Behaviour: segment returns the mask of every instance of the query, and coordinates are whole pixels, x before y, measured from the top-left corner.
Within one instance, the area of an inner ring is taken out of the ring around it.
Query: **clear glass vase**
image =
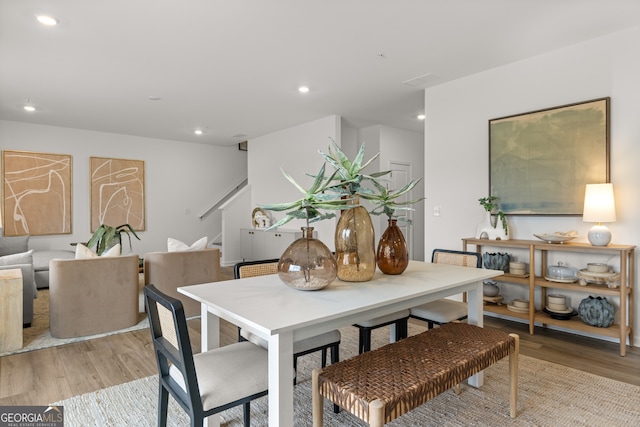
[[[409,260],[408,257],[408,248],[404,237],[401,230],[397,225],[397,219],[389,219],[388,227],[383,234],[378,244],[377,255],[377,266],[383,273],[391,275],[401,274],[407,268]]]
[[[278,264],[278,276],[285,284],[293,288],[301,290],[318,290],[327,286],[335,280],[337,273],[337,267],[335,258],[327,246],[318,239],[313,238],[313,227],[302,227],[302,237],[294,241],[285,251],[280,258]]]
[[[368,212],[363,206],[357,206],[343,211],[336,227],[335,236],[335,246],[338,278],[343,281],[358,282],[368,281],[373,278],[376,267],[376,257],[374,229]],[[354,204],[359,204],[357,196],[354,200]]]

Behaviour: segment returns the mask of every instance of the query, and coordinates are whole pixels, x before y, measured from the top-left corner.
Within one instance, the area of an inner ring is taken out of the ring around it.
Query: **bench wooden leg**
[[[320,393],[319,389],[318,378],[321,371],[320,369],[314,369],[312,372],[312,409],[313,427],[323,427],[323,398]]]
[[[518,388],[518,372],[519,350],[519,335],[515,334],[511,334],[509,335],[515,339],[515,348],[513,352],[509,355],[509,370],[510,392],[510,415],[513,419],[517,417],[517,410]]]
[[[369,403],[369,423],[370,427],[383,427],[385,419],[384,412],[384,404],[380,399],[376,399]]]

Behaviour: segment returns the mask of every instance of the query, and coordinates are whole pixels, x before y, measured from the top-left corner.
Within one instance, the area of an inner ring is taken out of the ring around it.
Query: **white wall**
[[[411,164],[412,172],[411,179],[417,179],[424,176],[424,138],[422,134],[385,126],[380,126],[380,132],[381,136],[380,141],[380,165],[381,170],[388,170],[391,161],[404,162]],[[413,229],[414,242],[413,247],[413,255],[412,259],[419,260],[425,260],[424,245],[426,237],[424,231],[424,201],[411,205],[414,210],[414,220],[410,227]],[[424,196],[424,179],[413,189],[412,199],[417,199]],[[381,218],[386,226],[386,217],[381,215]]]
[[[380,157],[369,166],[365,172],[376,172],[387,168],[391,160],[407,161],[412,163],[416,177],[422,176],[423,166],[423,136],[419,134],[379,125],[358,129],[350,127],[336,115],[321,119],[250,140],[248,167],[249,171],[249,180],[252,190],[252,206],[292,201],[300,198],[301,194],[285,179],[280,170],[280,166],[306,189],[313,180],[305,174],[316,174],[324,161],[318,150],[328,153],[330,138],[334,138],[336,142],[350,159],[354,158],[363,142],[365,146],[364,161],[367,161],[377,153],[381,152]],[[336,220],[318,222],[314,226],[320,239],[332,250],[334,249],[334,235]],[[421,203],[417,207],[415,230],[417,236],[414,255],[414,259],[423,259],[423,221],[424,215]],[[376,231],[377,241],[386,227],[386,220],[383,225],[375,216],[373,220]],[[283,228],[296,229],[303,225],[303,221],[292,221]],[[283,217],[285,213],[269,212],[275,221]],[[416,189],[416,197],[423,195],[423,187]],[[250,226],[250,213],[246,218],[246,227]],[[327,175],[334,171],[327,164]],[[364,200],[360,202],[371,208]]]
[[[241,246],[239,234],[240,229],[246,227],[247,216],[250,216],[253,209],[251,206],[251,187],[247,184],[242,190],[220,207],[222,215],[222,243],[221,266],[231,266],[243,261],[241,254]]]
[[[359,143],[357,149],[363,142],[366,146],[364,161],[368,160],[379,151],[380,157],[367,169],[368,173],[385,170],[389,170],[391,161],[404,162],[412,165],[412,179],[423,177],[424,165],[424,138],[422,134],[381,125],[367,127],[359,130]],[[412,225],[414,239],[413,250],[413,260],[424,260],[424,201],[411,206],[415,209],[414,216],[414,221]],[[388,226],[386,215],[372,217],[377,241]],[[424,195],[424,182],[422,182],[414,189],[412,198],[416,199]],[[368,210],[373,206],[367,205]]]
[[[141,241],[133,240],[133,252],[140,254],[148,252],[166,250],[168,237],[176,238],[190,244],[205,235],[212,239],[221,232],[220,212],[211,213],[200,220],[198,215],[232,188],[246,176],[246,152],[238,151],[237,146],[221,147],[177,141],[162,140],[58,127],[35,125],[9,121],[0,121],[0,147],[4,150],[20,150],[72,155],[73,187],[72,209],[72,234],[52,236],[31,236],[30,247],[36,249],[72,249],[69,243],[89,240],[91,235],[89,217],[90,204],[89,161],[90,156],[145,160],[146,202],[146,230],[140,233]]]
[[[461,248],[461,237],[473,237],[476,225],[482,221],[484,214],[476,199],[488,195],[488,120],[515,114],[608,96],[611,100],[611,181],[614,185],[618,221],[609,225],[614,243],[640,245],[640,200],[637,196],[640,184],[640,128],[637,121],[640,108],[640,56],[636,54],[640,39],[640,26],[550,53],[491,70],[425,90],[425,174],[426,178],[425,235],[425,254],[437,247],[455,249]],[[578,230],[582,242],[592,224],[583,223],[580,217],[509,217],[514,239],[534,239],[532,233]],[[635,298],[635,343],[640,342],[640,299]],[[575,267],[584,268],[586,259],[562,259]],[[588,294],[580,293],[571,297],[575,307]],[[432,216],[433,206],[441,206],[442,216]],[[637,274],[634,293],[639,290]]]
[[[249,140],[248,178],[252,191],[252,208],[259,205],[289,202],[301,198],[302,194],[282,175],[281,167],[302,187],[308,188],[314,180],[305,174],[314,174],[319,171],[324,161],[318,150],[327,151],[332,137],[339,146],[341,142],[341,120],[339,116],[331,116]],[[334,241],[335,220],[325,220],[313,224],[320,240],[332,250],[334,249]],[[299,230],[305,221],[295,220],[287,224],[283,228]],[[274,222],[283,217],[284,212],[269,212]],[[246,227],[251,227],[251,211],[246,214]],[[332,174],[332,169],[327,165],[326,171]]]

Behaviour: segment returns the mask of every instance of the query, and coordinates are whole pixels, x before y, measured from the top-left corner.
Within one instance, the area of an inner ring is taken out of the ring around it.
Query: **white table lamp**
[[[601,224],[604,222],[616,222],[616,217],[613,187],[611,183],[605,183],[603,184],[587,184],[586,188],[584,201],[583,222],[594,222],[598,225],[594,225],[588,233],[588,240],[594,246],[607,246],[611,240],[611,233],[607,227]]]

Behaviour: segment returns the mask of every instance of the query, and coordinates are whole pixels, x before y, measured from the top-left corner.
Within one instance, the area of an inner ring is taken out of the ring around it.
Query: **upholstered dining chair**
[[[429,329],[433,328],[436,325],[442,325],[455,320],[463,320],[467,318],[468,307],[466,303],[445,298],[418,306],[410,309],[410,317],[427,322]],[[460,251],[440,249],[434,249],[432,256],[432,262],[437,263],[478,268],[482,268],[482,260],[480,254],[473,252]]]
[[[333,330],[322,334],[293,342],[294,362],[294,369],[297,373],[297,360],[300,356],[321,351],[321,367],[326,367],[327,350],[331,350],[331,363],[335,363],[339,361],[339,346],[341,339],[341,334],[339,330]],[[268,260],[248,261],[236,264],[234,268],[234,275],[235,279],[239,279],[273,274],[277,274],[277,269],[278,259],[270,259]],[[254,335],[247,331],[239,328],[239,340],[244,339],[266,348],[268,347],[268,343],[263,339]]]
[[[249,342],[235,343],[193,355],[188,331],[186,318],[182,302],[161,292],[154,285],[150,284],[144,287],[145,304],[150,326],[159,375],[158,416],[158,426],[166,426],[169,393],[191,417],[191,426],[202,426],[205,418],[222,411],[243,404],[244,427],[250,426],[250,401],[268,393],[268,352],[261,347]]]
[[[390,336],[390,341],[395,341],[408,337],[408,320],[410,316],[410,310],[401,310],[401,311],[382,316],[362,322],[352,325],[359,329],[359,354],[370,351],[371,349],[371,335],[373,330],[385,326],[392,325],[394,335]]]

